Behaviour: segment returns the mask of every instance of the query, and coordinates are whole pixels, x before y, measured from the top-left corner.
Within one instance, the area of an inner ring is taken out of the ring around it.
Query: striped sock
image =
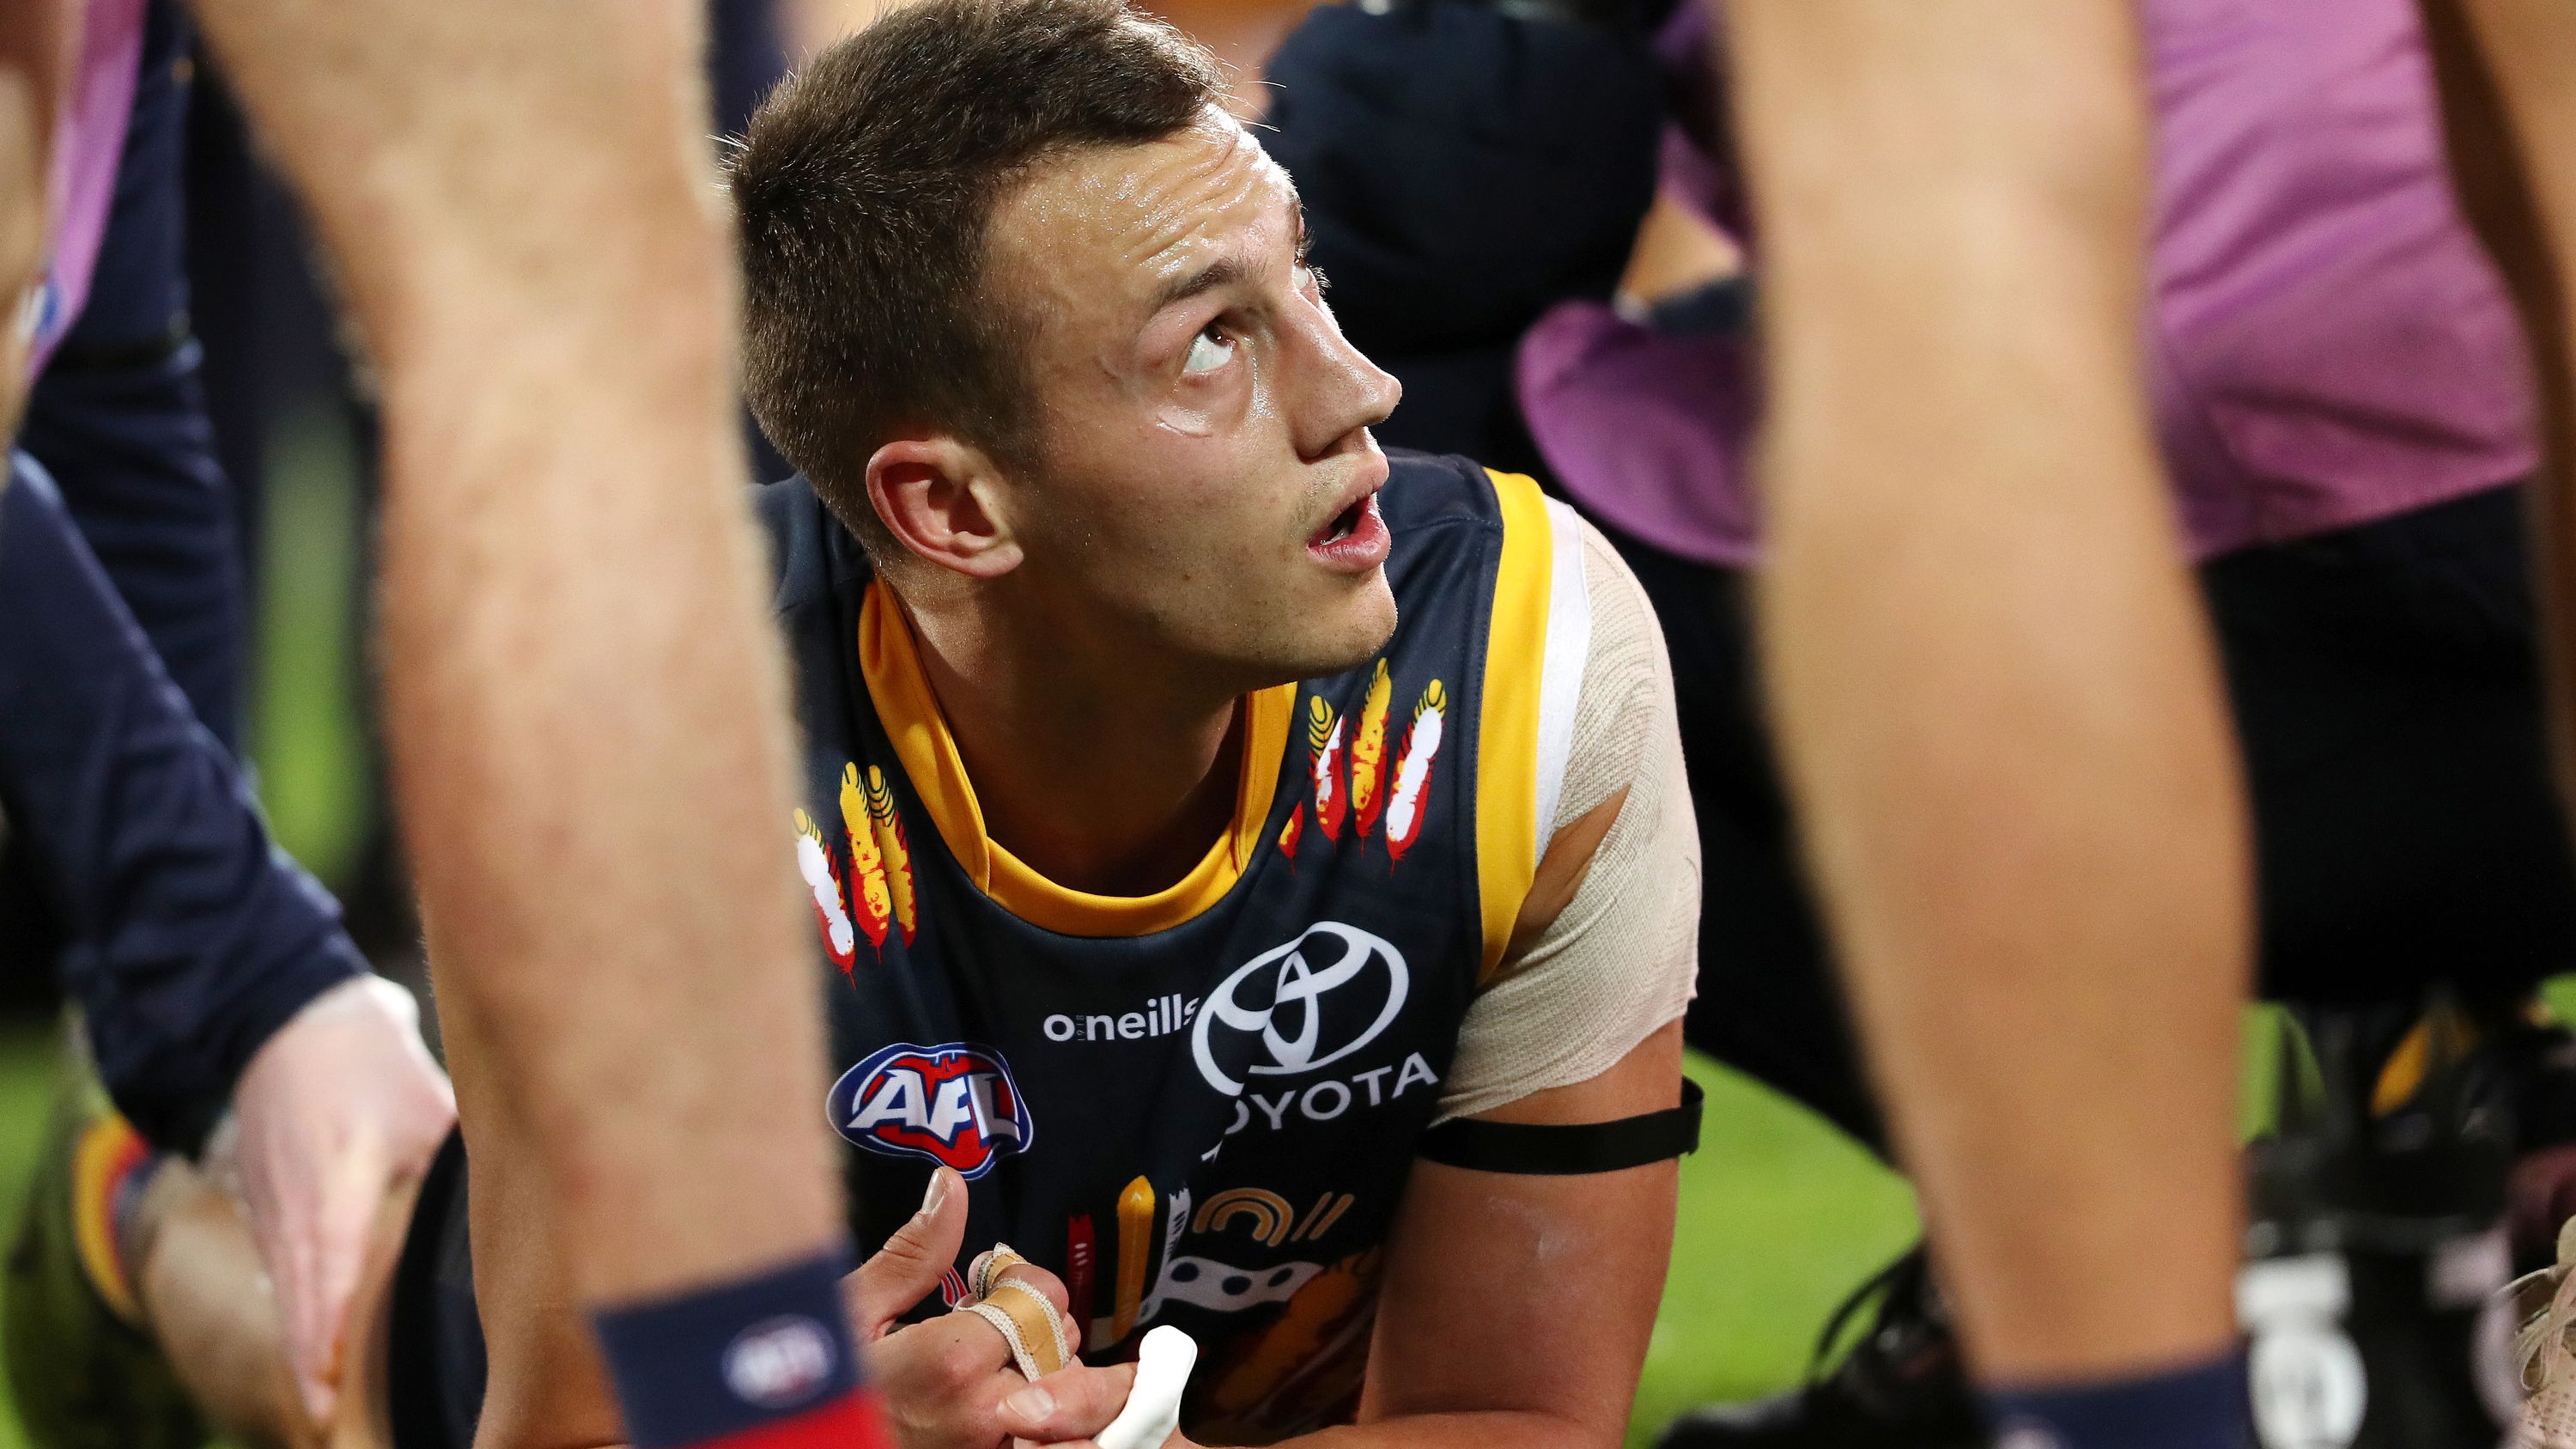
[[[863,1387],[839,1286],[852,1261],[845,1246],[734,1282],[598,1312],[593,1316],[633,1449],[893,1449],[873,1395]]]
[[[72,1165],[71,1218],[75,1248],[85,1276],[115,1317],[132,1327],[141,1324],[142,1312],[123,1249],[128,1227],[145,1188],[163,1160],[120,1115],[110,1113],[84,1126],[74,1144]]]
[[[2246,1365],[2242,1354],[2231,1352],[2203,1363],[2127,1379],[1987,1393],[1986,1410],[1995,1428],[1997,1449],[2250,1449],[2254,1442],[2247,1390]]]

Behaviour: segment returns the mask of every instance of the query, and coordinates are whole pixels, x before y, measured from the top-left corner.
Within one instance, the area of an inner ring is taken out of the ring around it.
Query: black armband
[[[1578,1175],[1611,1172],[1676,1158],[1694,1151],[1698,1145],[1704,1095],[1697,1083],[1684,1079],[1679,1107],[1610,1121],[1580,1124],[1519,1124],[1457,1119],[1429,1129],[1417,1148],[1419,1157],[1453,1167],[1523,1175]]]

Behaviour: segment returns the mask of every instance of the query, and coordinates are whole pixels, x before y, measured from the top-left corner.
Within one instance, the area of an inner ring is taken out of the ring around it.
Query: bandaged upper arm
[[[1536,1092],[1590,1080],[1683,1013],[1695,990],[1701,866],[1698,837],[1682,759],[1669,660],[1652,606],[1612,547],[1589,524],[1578,524],[1589,628],[1571,737],[1548,823],[1550,834],[1626,792],[1570,904],[1536,936],[1515,946],[1467,1013],[1436,1121],[1485,1113]],[[1540,799],[1550,799],[1552,781],[1541,780]],[[1560,530],[1571,515],[1551,509]]]

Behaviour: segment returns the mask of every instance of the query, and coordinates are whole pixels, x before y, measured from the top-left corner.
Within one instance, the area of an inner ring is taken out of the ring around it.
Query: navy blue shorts
[[[473,1293],[468,1236],[466,1159],[461,1134],[452,1130],[424,1179],[397,1268],[389,1312],[387,1381],[393,1449],[471,1449],[484,1390],[487,1362]]]

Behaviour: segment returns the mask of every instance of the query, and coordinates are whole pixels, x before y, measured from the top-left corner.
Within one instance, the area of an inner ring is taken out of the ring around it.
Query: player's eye
[[[1295,248],[1295,260],[1301,287],[1311,286],[1318,298],[1329,290],[1329,282],[1322,269],[1312,262],[1313,235],[1304,230],[1302,220]]]
[[[1201,375],[1221,368],[1234,357],[1237,345],[1236,340],[1227,335],[1221,324],[1212,322],[1195,337],[1184,363],[1184,375]]]

